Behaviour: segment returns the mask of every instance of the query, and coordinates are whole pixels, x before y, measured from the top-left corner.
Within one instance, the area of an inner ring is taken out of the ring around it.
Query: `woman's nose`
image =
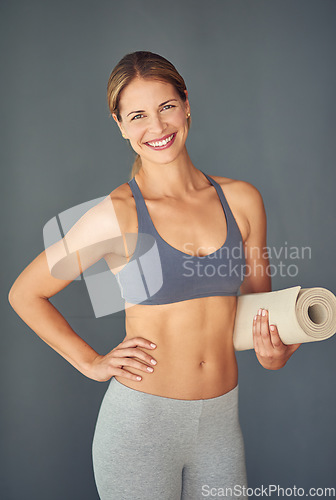
[[[160,115],[153,115],[150,121],[149,128],[149,130],[152,132],[160,132],[164,130],[165,128],[165,124]]]

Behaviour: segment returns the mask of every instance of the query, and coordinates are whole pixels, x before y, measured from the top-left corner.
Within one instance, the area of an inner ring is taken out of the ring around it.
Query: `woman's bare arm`
[[[66,287],[83,271],[98,261],[107,253],[119,252],[122,245],[121,232],[111,199],[108,197],[87,211],[62,239],[39,254],[21,273],[11,287],[8,298],[12,307],[21,318],[36,334],[84,375],[89,375],[90,367],[99,354],[85,342],[71,327],[62,315],[48,299]]]
[[[11,287],[8,298],[13,308],[22,319],[36,334],[84,375],[96,381],[107,381],[114,375],[138,381],[142,378],[129,371],[128,367],[138,368],[148,373],[155,361],[150,354],[141,349],[153,350],[156,346],[151,344],[150,340],[140,337],[125,340],[106,355],[100,355],[76,333],[58,310],[49,302],[50,298],[70,284],[82,272],[108,254],[110,267],[117,267],[127,262],[124,241],[125,235],[120,228],[116,213],[116,209],[122,227],[127,227],[128,207],[124,197],[116,194],[113,199],[110,195],[84,214],[62,239],[39,254],[22,272]]]
[[[242,193],[242,198],[249,225],[249,234],[245,244],[245,250],[247,269],[247,275],[240,289],[242,294],[264,292],[268,292],[272,291],[271,278],[268,266],[269,262],[266,239],[267,225],[265,209],[261,195],[255,187],[248,183],[243,183],[244,193]],[[267,369],[276,370],[283,367],[291,356],[298,348],[301,344],[297,344],[287,345],[282,342],[276,325],[269,325],[268,310],[257,310],[251,326],[253,334],[253,340],[255,352],[258,360],[263,367]]]
[[[268,292],[272,290],[271,277],[269,271],[269,260],[267,252],[267,222],[265,209],[262,197],[259,191],[252,185],[246,182],[242,182],[241,191],[241,204],[248,221],[249,233],[244,245],[244,249],[246,260],[246,276],[244,281],[240,288],[241,294]]]

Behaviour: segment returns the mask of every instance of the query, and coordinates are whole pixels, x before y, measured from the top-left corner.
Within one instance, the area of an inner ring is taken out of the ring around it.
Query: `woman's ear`
[[[184,90],[185,96],[186,94],[186,98],[185,105],[187,115],[189,112],[190,114],[190,105],[188,97],[188,91],[186,90]]]
[[[121,132],[123,137],[126,138],[125,134],[124,133],[123,129],[120,122],[119,121],[115,113],[112,113],[112,116],[113,118],[117,124]]]
[[[119,127],[119,121],[115,113],[112,113],[112,116],[115,121],[118,125]]]

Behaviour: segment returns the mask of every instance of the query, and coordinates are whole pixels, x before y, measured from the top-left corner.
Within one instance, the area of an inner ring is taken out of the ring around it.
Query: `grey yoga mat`
[[[336,333],[336,296],[330,291],[322,287],[308,288],[301,288],[301,285],[289,288],[271,292],[247,294],[238,296],[233,338],[234,347],[236,351],[253,349],[253,335],[252,330],[253,318],[259,308],[267,308],[269,315],[269,323],[277,326],[280,338],[286,344],[302,343],[325,340]]]

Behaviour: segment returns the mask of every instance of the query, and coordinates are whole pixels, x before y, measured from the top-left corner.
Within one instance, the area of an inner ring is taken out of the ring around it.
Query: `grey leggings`
[[[247,485],[244,444],[238,416],[238,385],[226,394],[209,399],[185,400],[162,397],[129,388],[112,377],[100,408],[93,438],[92,453],[94,474],[100,500],[145,500],[149,499],[172,500],[195,500],[207,498],[246,498],[246,495],[240,494]]]

